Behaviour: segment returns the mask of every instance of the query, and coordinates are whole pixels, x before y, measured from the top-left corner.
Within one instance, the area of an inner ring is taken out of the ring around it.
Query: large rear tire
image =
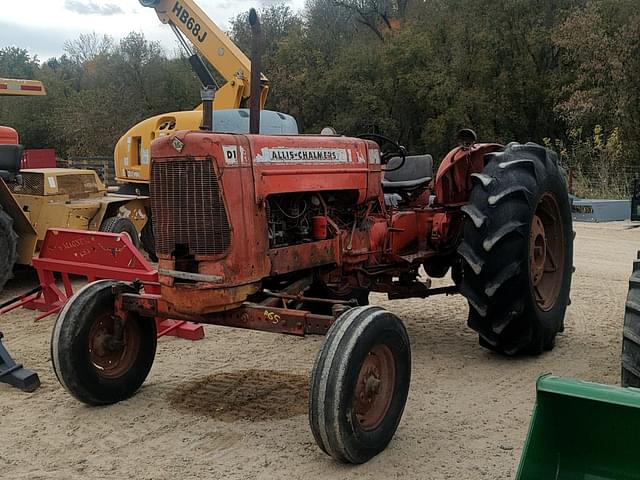
[[[367,461],[385,449],[395,433],[401,418],[407,398],[410,381],[411,359],[409,340],[405,327],[395,315],[377,306],[366,306],[354,308],[342,314],[331,327],[316,358],[310,381],[309,422],[316,442],[323,451],[339,461],[359,464]]]
[[[114,318],[114,308],[115,296],[112,288],[120,282],[109,280],[101,280],[89,284],[82,288],[67,302],[58,316],[52,333],[51,346],[51,355],[54,371],[60,383],[69,393],[82,402],[91,405],[103,405],[112,404],[129,398],[138,390],[148,375],[154,360],[156,348],[156,328],[154,319],[131,316],[122,324],[123,333],[120,339],[115,333],[117,319]]]
[[[13,228],[13,220],[0,206],[0,293],[7,281],[12,278],[14,265],[17,259],[17,246],[18,238]]]
[[[623,387],[633,387],[640,388],[640,260],[634,260],[633,271],[629,281],[629,288],[625,306],[621,363],[621,383]],[[640,258],[640,251],[637,256]]]
[[[483,173],[472,175],[477,182],[463,211],[466,215],[463,241],[458,250],[463,259],[463,273],[460,289],[469,302],[469,326],[478,332],[481,346],[509,355],[524,353],[537,354],[553,348],[557,333],[563,330],[565,310],[568,305],[573,265],[573,235],[571,214],[566,184],[558,166],[556,154],[532,142],[525,145],[513,143],[507,146],[504,151],[487,155],[487,163]]]

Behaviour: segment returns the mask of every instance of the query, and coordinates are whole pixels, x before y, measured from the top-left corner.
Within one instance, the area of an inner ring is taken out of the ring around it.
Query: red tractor
[[[378,306],[368,306],[368,292],[385,292],[391,300],[460,291],[469,301],[468,325],[478,332],[481,345],[506,355],[537,354],[553,348],[557,333],[561,332],[571,284],[573,235],[567,188],[554,154],[537,144],[480,144],[469,130],[441,163],[434,178],[431,156],[408,156],[399,145],[383,151],[385,141],[335,136],[275,136],[222,134],[203,131],[183,131],[154,141],[152,152],[151,198],[161,295],[145,293],[142,284],[100,281],[87,285],[69,301],[59,315],[52,335],[52,361],[59,382],[76,398],[89,405],[111,404],[132,396],[145,380],[154,360],[156,346],[155,317],[300,335],[327,334],[311,374],[309,416],[311,429],[320,448],[341,462],[363,463],[384,449],[400,422],[409,387],[411,363],[409,339],[404,326],[394,314]],[[454,285],[431,289],[429,277],[444,277],[450,269]]]

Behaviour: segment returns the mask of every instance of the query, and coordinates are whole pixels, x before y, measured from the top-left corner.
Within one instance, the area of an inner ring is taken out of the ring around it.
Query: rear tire
[[[634,260],[633,271],[629,281],[629,288],[625,306],[625,310],[621,362],[621,383],[623,387],[633,387],[640,388],[640,260]]]
[[[13,220],[0,206],[0,293],[6,283],[13,275],[13,270],[17,257],[17,247],[18,237],[13,228]]]
[[[463,209],[466,215],[463,240],[458,251],[463,259],[463,273],[460,289],[469,302],[469,326],[478,332],[481,345],[494,351],[509,355],[524,353],[537,354],[553,348],[557,333],[563,329],[564,316],[569,300],[572,270],[573,248],[572,221],[566,184],[558,166],[555,154],[538,145],[530,143],[524,145],[512,143],[507,146],[504,151],[487,155],[488,162],[482,173],[472,176],[477,182],[473,189],[468,203]]]
[[[318,445],[325,453],[342,462],[359,464],[367,461],[385,449],[395,433],[401,418],[407,398],[410,381],[411,359],[409,340],[405,327],[395,315],[377,306],[366,306],[352,309],[339,316],[328,332],[321,349],[316,358],[310,381],[309,421],[312,432]]]
[[[136,228],[132,221],[127,218],[121,217],[111,217],[104,220],[99,231],[111,233],[126,233],[136,248],[140,248],[140,238]]]
[[[151,318],[143,318],[132,315],[124,322],[124,332],[121,345],[113,344],[115,321],[113,317],[115,297],[112,288],[121,282],[110,280],[101,280],[89,284],[78,291],[65,305],[58,316],[52,333],[51,346],[51,356],[54,371],[60,383],[69,393],[82,402],[91,405],[103,405],[112,404],[129,398],[141,387],[149,372],[154,360],[157,342],[155,321]]]

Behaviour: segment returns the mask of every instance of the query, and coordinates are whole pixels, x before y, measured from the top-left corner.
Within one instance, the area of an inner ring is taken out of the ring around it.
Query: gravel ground
[[[78,403],[65,392],[54,377],[48,354],[52,317],[35,324],[33,311],[15,311],[0,318],[6,345],[18,360],[39,373],[43,386],[30,395],[0,384],[0,479],[83,479],[88,478],[185,479],[192,478],[231,479],[374,479],[513,479],[526,433],[535,394],[535,379],[544,372],[613,384],[619,381],[619,350],[627,283],[636,250],[640,248],[640,232],[624,223],[577,224],[574,285],[564,333],[558,337],[556,349],[537,358],[506,359],[478,347],[476,335],[465,326],[467,305],[461,296],[390,302],[380,295],[372,296],[373,303],[383,305],[405,321],[411,337],[413,360],[412,384],[406,409],[397,433],[387,450],[362,467],[336,464],[316,447],[308,427],[306,415],[308,376],[322,339],[317,337],[300,338],[207,326],[205,339],[196,343],[168,337],[160,340],[155,364],[146,383],[134,398],[111,407],[91,408]],[[21,272],[0,297],[1,302],[35,285],[35,276],[29,272]]]

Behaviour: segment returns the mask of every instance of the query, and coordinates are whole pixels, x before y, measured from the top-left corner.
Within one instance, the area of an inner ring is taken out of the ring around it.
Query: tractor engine
[[[328,220],[344,226],[353,225],[358,211],[356,194],[352,191],[330,191],[328,192],[302,193],[291,193],[272,195],[267,198],[267,216],[269,243],[270,248],[276,248],[332,238],[336,232],[328,227]]]
[[[236,306],[260,289],[264,280],[325,266],[342,264],[343,249],[349,245],[355,262],[365,262],[371,254],[380,256],[384,242],[380,240],[376,248],[371,248],[370,227],[377,223],[377,237],[384,237],[387,222],[382,215],[381,165],[378,145],[370,141],[341,137],[311,136],[283,137],[233,135],[204,132],[180,132],[174,136],[160,139],[154,143],[151,177],[151,193],[155,241],[163,294],[180,313],[213,312]]]

